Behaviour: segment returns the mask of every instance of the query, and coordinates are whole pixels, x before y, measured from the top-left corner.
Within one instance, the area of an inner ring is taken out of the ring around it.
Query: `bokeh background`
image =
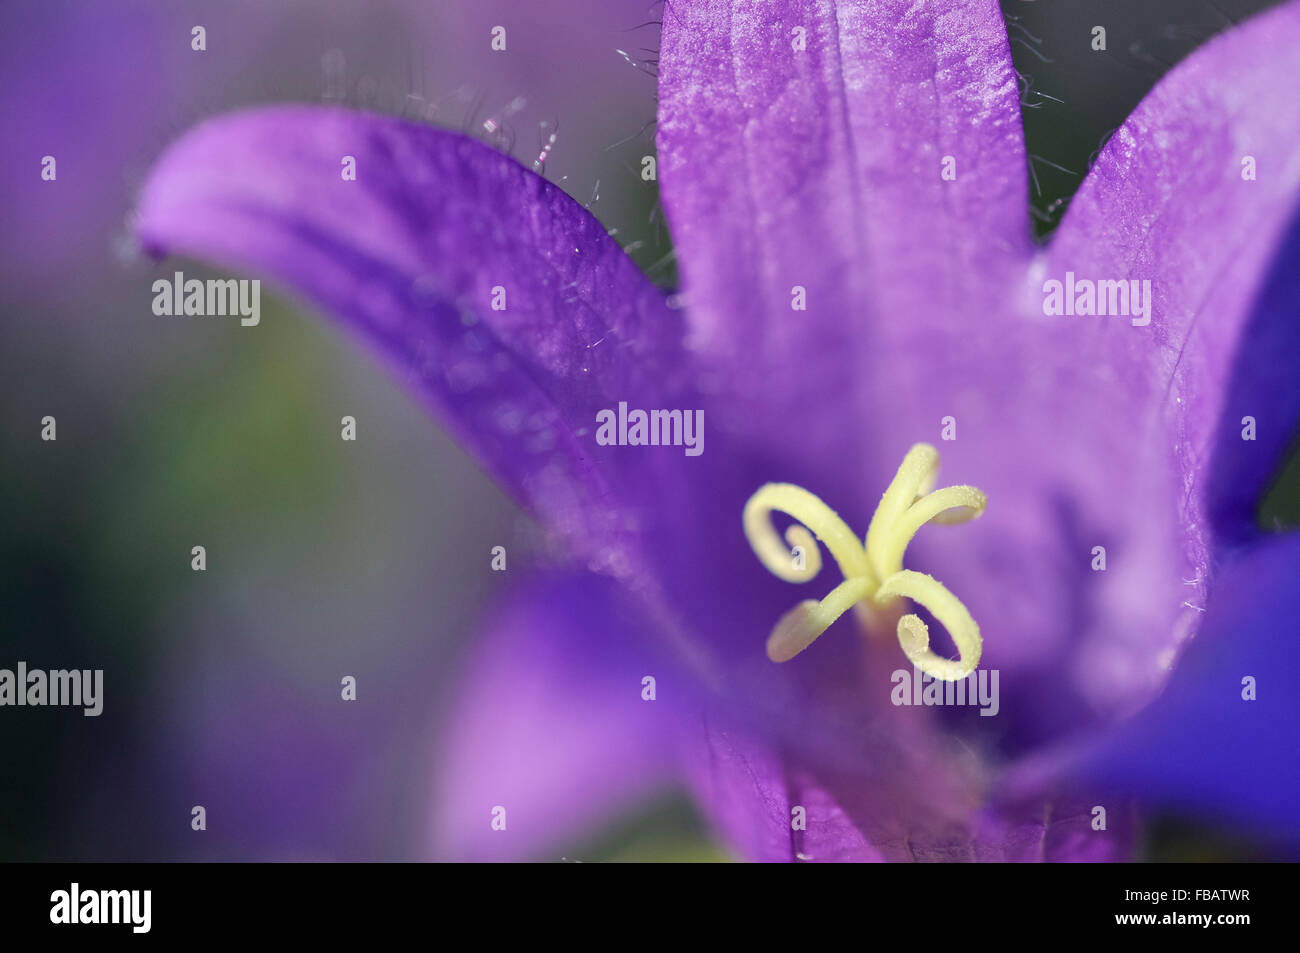
[[[7,0],[0,12],[1,203],[0,364],[0,666],[104,668],[106,707],[99,719],[56,708],[0,709],[0,860],[273,859],[436,860],[434,764],[460,660],[482,612],[512,580],[487,568],[490,548],[505,544],[512,563],[550,559],[529,521],[375,363],[319,318],[264,286],[260,327],[153,317],[150,286],[155,275],[209,275],[198,263],[149,262],[129,241],[131,205],[152,160],[178,134],[209,115],[267,102],[333,102],[464,130],[530,163],[554,133],[544,173],[593,211],[654,280],[671,289],[676,272],[654,185],[640,180],[640,157],[654,153],[655,55],[662,7],[643,0],[185,0],[181,2]],[[1098,149],[1164,72],[1215,33],[1272,4],[1261,0],[1005,0],[1031,157],[1031,227],[1046,241]],[[668,793],[578,843],[560,844],[542,860],[726,859],[684,798]],[[1172,818],[1154,818],[1142,849],[1146,859],[1267,858],[1266,847]],[[1279,494],[1268,511],[1289,526],[1300,522],[1292,494]],[[493,24],[507,25],[510,51],[493,54],[487,40]],[[44,154],[58,157],[58,189],[38,180]],[[205,805],[210,828],[200,837],[190,831],[190,806]],[[338,439],[344,413],[360,421],[357,444]],[[1107,26],[1108,53],[1089,50],[1092,24]],[[339,702],[341,676],[358,678],[358,701]],[[190,548],[207,547],[208,571],[190,571]],[[40,419],[57,417],[58,441],[40,441]],[[190,50],[191,26],[206,27],[207,52]]]

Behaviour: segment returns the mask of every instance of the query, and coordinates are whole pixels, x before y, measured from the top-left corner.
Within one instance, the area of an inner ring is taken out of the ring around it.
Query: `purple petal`
[[[1270,269],[1283,251],[1280,267],[1293,267],[1296,243],[1283,243],[1300,197],[1300,101],[1277,92],[1292,85],[1296,44],[1300,42],[1300,4],[1286,4],[1216,38],[1168,73],[1110,140],[1071,205],[1045,263],[1048,278],[1072,270],[1081,276],[1153,279],[1154,306],[1149,329],[1099,328],[1089,353],[1106,365],[1135,401],[1161,403],[1165,413],[1163,442],[1171,447],[1179,479],[1188,558],[1201,570],[1209,565],[1216,530],[1236,540],[1252,534],[1256,502],[1279,467],[1295,430],[1300,394],[1293,384],[1300,367],[1300,336],[1293,317],[1294,291],[1266,285]],[[1259,440],[1242,441],[1242,416],[1256,417]]]
[[[1136,718],[1118,726],[1068,774],[1142,799],[1146,803],[1188,812],[1221,824],[1248,825],[1273,844],[1284,840],[1300,846],[1300,821],[1295,810],[1300,797],[1300,696],[1294,689],[1300,678],[1300,650],[1295,639],[1295,620],[1300,614],[1300,535],[1292,534],[1256,545],[1218,577],[1204,626],[1183,656],[1166,691]]]
[[[613,560],[611,545],[627,533],[609,472],[600,471],[590,451],[596,414],[633,391],[643,401],[669,390],[681,371],[677,321],[661,297],[593,217],[564,193],[503,155],[460,135],[381,117],[328,108],[270,107],[214,119],[195,129],[170,148],[155,168],[141,198],[139,234],[150,248],[210,259],[249,277],[277,279],[366,339],[506,487],[596,559]],[[356,158],[356,181],[345,181],[340,173],[345,155]],[[505,288],[505,310],[492,310],[494,287]]]
[[[982,812],[975,825],[972,849],[978,861],[1017,862],[1063,862],[1113,863],[1133,860],[1137,834],[1135,813],[1130,804],[1112,802],[1105,813],[1105,826],[1099,828],[1100,816],[1094,812],[1097,806],[1075,796],[1033,800],[1012,806],[993,806]]]
[[[514,593],[475,639],[460,698],[447,713],[445,734],[437,757],[439,794],[434,803],[435,844],[439,855],[448,859],[490,860],[538,857],[548,848],[571,847],[594,838],[617,811],[666,788],[676,772],[671,754],[683,686],[666,670],[641,621],[610,581],[592,575],[533,581]],[[643,678],[656,677],[656,700],[643,700]],[[492,829],[493,810],[505,808],[506,830]]]
[[[871,418],[883,407],[853,400],[864,380],[886,375],[897,352],[929,348],[946,330],[945,307],[963,300],[973,285],[995,284],[1030,254],[1025,165],[1016,79],[1002,18],[995,0],[942,4],[694,1],[674,4],[665,12],[661,57],[659,140],[665,209],[674,235],[695,344],[738,414],[730,423],[787,450],[817,451],[852,466],[863,441],[879,429]],[[807,289],[807,311],[792,311],[792,287]],[[956,180],[942,179],[944,157],[955,160]],[[830,403],[852,415],[811,413]],[[796,52],[798,30],[803,30],[807,49]]]
[[[698,797],[720,832],[745,858],[761,861],[896,861],[945,862],[1120,860],[1129,857],[1134,835],[1129,813],[1114,810],[1104,831],[1093,830],[1093,812],[1076,797],[1066,800],[1033,799],[1009,805],[985,799],[975,762],[938,734],[925,713],[898,711],[862,731],[876,737],[863,745],[862,756],[852,770],[840,772],[809,768],[795,756],[757,741],[755,735],[706,720],[701,757],[691,763],[690,776]]]
[[[1257,539],[1262,525],[1261,499],[1278,477],[1300,430],[1300,367],[1296,366],[1300,350],[1300,288],[1300,215],[1292,222],[1238,341],[1238,352],[1222,400],[1220,427],[1212,438],[1213,451],[1205,484],[1207,518],[1218,539],[1229,543]],[[1246,416],[1256,419],[1254,442],[1242,440]],[[1281,528],[1276,524],[1261,528],[1271,532]]]

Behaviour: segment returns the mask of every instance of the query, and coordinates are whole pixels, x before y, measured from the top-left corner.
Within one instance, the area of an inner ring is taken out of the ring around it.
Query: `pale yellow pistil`
[[[927,608],[948,631],[959,653],[958,661],[940,657],[930,649],[928,626],[915,614],[904,615],[897,623],[898,640],[906,656],[918,669],[942,680],[955,681],[967,676],[976,669],[983,649],[979,628],[962,602],[930,575],[901,568],[905,550],[920,527],[928,523],[958,524],[981,516],[988,502],[982,491],[970,486],[953,486],[931,492],[939,464],[939,453],[929,444],[916,444],[909,450],[871,519],[864,546],[840,517],[817,496],[794,484],[766,484],[749,499],[743,511],[744,532],[758,558],[771,573],[790,583],[810,582],[823,566],[816,539],[826,545],[845,579],[822,600],[805,600],[781,618],[767,640],[767,655],[775,662],[785,662],[804,650],[847,610],[864,602],[884,609],[900,596]],[[799,521],[785,531],[787,549],[772,525],[771,512],[782,512]]]

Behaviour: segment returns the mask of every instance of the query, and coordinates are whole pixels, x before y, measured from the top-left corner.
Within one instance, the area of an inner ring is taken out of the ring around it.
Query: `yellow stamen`
[[[931,576],[901,568],[904,554],[913,536],[925,523],[958,524],[980,516],[988,503],[984,494],[972,486],[953,486],[931,492],[938,469],[939,455],[932,445],[917,444],[909,450],[871,519],[864,545],[834,511],[811,492],[792,484],[766,484],[746,504],[743,515],[744,532],[753,550],[768,570],[787,582],[806,582],[818,575],[823,563],[813,537],[825,543],[845,580],[820,601],[806,599],[781,618],[767,640],[767,655],[775,662],[787,661],[809,646],[844,612],[865,600],[882,607],[903,596],[925,607],[948,629],[960,656],[956,661],[939,657],[930,649],[928,628],[915,613],[902,616],[896,630],[905,655],[921,670],[948,682],[966,677],[977,667],[983,649],[979,628],[962,602]],[[786,530],[785,539],[795,549],[787,550],[770,522],[773,511],[783,512],[799,522]]]
[[[965,678],[977,667],[982,651],[982,640],[979,628],[963,603],[930,575],[903,569],[885,580],[874,595],[877,601],[904,595],[925,607],[946,627],[959,652],[959,661],[941,658],[930,649],[928,628],[916,614],[904,615],[898,622],[897,631],[900,644],[906,656],[922,671],[942,680],[953,681]]]
[[[805,600],[783,616],[769,636],[766,647],[768,656],[774,663],[787,661],[804,650],[841,615],[871,594],[871,581],[864,576],[846,579],[821,601]]]
[[[808,529],[827,546],[845,579],[870,574],[866,557],[855,535],[838,515],[817,496],[794,484],[767,484],[751,496],[744,509],[743,516],[745,534],[756,554],[770,572],[788,582],[803,582],[814,578],[821,569],[821,555]],[[804,525],[792,525],[784,535],[789,543],[800,548],[804,557],[804,568],[798,568],[793,552],[785,549],[771,524],[770,515],[774,510],[785,513]]]

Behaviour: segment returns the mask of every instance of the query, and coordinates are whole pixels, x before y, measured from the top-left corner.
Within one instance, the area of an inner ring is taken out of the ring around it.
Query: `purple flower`
[[[1254,507],[1282,463],[1300,408],[1294,209],[1300,177],[1300,103],[1278,96],[1300,28],[1300,5],[1289,4],[1212,41],[1166,76],[1104,148],[1049,247],[1032,244],[1016,76],[997,3],[734,3],[706,0],[666,8],[660,64],[659,174],[682,273],[682,294],[670,300],[649,283],[586,210],[525,167],[461,135],[343,110],[278,106],[209,121],[185,136],[158,163],[140,201],[140,234],[149,248],[204,257],[251,276],[274,277],[368,342],[572,555],[573,570],[527,580],[485,625],[440,753],[434,838],[443,856],[487,858],[536,854],[650,789],[685,779],[726,840],[751,859],[1111,859],[1129,855],[1132,798],[1296,836],[1295,700],[1286,678],[1300,674],[1289,616],[1300,541],[1259,528]],[[912,668],[891,626],[845,617],[788,663],[768,661],[763,641],[799,597],[756,558],[740,515],[760,486],[787,482],[811,490],[860,535],[909,447],[930,441],[941,449],[944,476],[985,493],[988,511],[963,528],[924,527],[907,550],[905,568],[938,578],[980,626],[983,668],[1000,673],[998,715],[893,704],[893,671]],[[605,446],[597,427],[619,408],[702,411],[708,439],[698,457],[666,446]],[[339,175],[343,156],[356,158],[355,182]]]

